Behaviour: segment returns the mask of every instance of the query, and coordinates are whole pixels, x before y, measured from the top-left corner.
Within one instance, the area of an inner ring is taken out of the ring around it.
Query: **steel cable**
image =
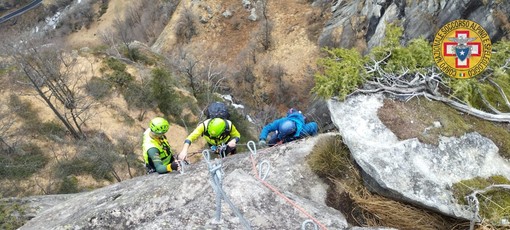
[[[256,163],[254,157],[257,153],[256,149],[256,145],[254,141],[249,141],[247,144],[249,149],[251,153],[250,156],[252,164],[252,169],[254,173],[256,179],[259,181],[271,190],[276,194],[282,198],[294,207],[300,211],[318,225],[321,229],[326,230],[327,228],[315,218],[300,206],[293,201],[289,198],[280,192],[275,188],[267,182],[260,177],[257,171]]]
[[[210,154],[208,150],[204,150],[203,153],[204,159],[208,167],[211,178],[211,183],[214,190],[216,194],[216,202],[215,223],[217,224],[221,223],[221,200],[223,199],[230,207],[234,213],[240,220],[243,225],[244,225],[245,229],[251,229],[250,224],[244,217],[241,213],[228,197],[222,188],[222,177],[224,174],[222,167],[222,160],[215,159],[216,163],[212,165],[209,158]]]

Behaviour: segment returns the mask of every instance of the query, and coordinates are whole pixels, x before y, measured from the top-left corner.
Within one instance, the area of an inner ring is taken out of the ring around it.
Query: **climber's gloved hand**
[[[265,140],[259,140],[258,144],[260,148],[261,147],[266,147],[267,145]]]
[[[181,169],[180,168],[180,166],[178,162],[173,162],[171,165],[171,169],[174,171]]]

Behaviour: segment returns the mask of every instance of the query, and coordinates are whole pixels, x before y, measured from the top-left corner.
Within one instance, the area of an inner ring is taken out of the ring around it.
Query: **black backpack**
[[[205,115],[207,119],[216,118],[230,119],[229,118],[230,116],[226,105],[224,103],[220,102],[214,102],[210,104],[205,111]]]

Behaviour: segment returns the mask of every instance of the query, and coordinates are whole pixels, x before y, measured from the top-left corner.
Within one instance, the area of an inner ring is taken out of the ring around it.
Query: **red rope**
[[[327,228],[315,218],[307,212],[301,207],[293,201],[279,191],[267,182],[259,177],[255,162],[255,159],[253,158],[253,154],[249,154],[252,162],[253,171],[255,175],[255,178],[275,193],[281,197],[289,203],[294,207],[300,211],[305,215],[311,219],[322,229],[327,230]]]

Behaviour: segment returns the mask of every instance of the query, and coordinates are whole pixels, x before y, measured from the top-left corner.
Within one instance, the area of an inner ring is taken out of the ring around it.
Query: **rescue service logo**
[[[438,67],[447,75],[454,78],[471,78],[481,73],[488,65],[491,57],[492,47],[490,37],[483,27],[471,20],[454,20],[446,24],[436,33],[433,44],[433,57]]]

